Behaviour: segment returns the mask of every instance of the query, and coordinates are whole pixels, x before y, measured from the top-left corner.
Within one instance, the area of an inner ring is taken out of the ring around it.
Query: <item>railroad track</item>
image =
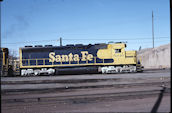
[[[17,102],[21,103],[21,102],[25,103],[30,102],[43,102],[52,101],[61,102],[78,103],[87,103],[96,101],[109,100],[124,100],[131,99],[144,98],[153,96],[157,96],[161,94],[159,93],[163,93],[165,95],[170,95],[171,89],[172,88],[163,87],[155,88],[148,90],[129,91],[121,92],[117,92],[111,93],[113,92],[107,93],[106,91],[106,93],[88,94],[73,95],[59,96],[47,96],[41,97],[37,96],[21,98],[15,99],[16,98],[8,99],[4,99],[2,98],[1,102],[4,103],[10,103]]]
[[[166,101],[170,99],[171,88],[170,73],[163,73],[165,72],[157,73],[152,73],[152,71],[148,71],[141,74],[132,74],[109,75],[109,74],[101,76],[99,75],[81,75],[77,76],[45,77],[17,77],[5,78],[3,83],[1,87],[1,101],[2,105],[1,106],[5,112],[9,113],[9,111],[16,111],[15,113],[23,112],[28,111],[38,113],[54,111],[54,113],[58,110],[65,111],[76,111],[78,108],[78,106],[81,107],[81,111],[87,111],[87,107],[91,112],[95,107],[99,108],[105,109],[101,106],[109,105],[108,111],[113,109],[114,110],[119,109],[118,106],[114,107],[120,103],[122,104],[119,106],[125,106],[130,105],[131,109],[133,106],[129,103],[133,102],[140,105],[140,109],[146,108],[144,110],[152,111],[156,102],[160,102],[160,105],[170,106]],[[145,106],[144,108],[143,103],[148,104],[146,103],[152,104],[152,108]],[[133,111],[138,110],[135,108],[133,108]],[[27,87],[20,87],[24,85]],[[124,110],[127,112],[131,110]],[[46,85],[51,87],[45,87]],[[162,99],[162,102],[158,101]],[[121,111],[123,111],[122,107]],[[27,89],[21,89],[25,88]]]
[[[165,85],[170,86],[171,81],[157,82],[148,82],[136,83],[138,82],[134,83],[117,83],[110,81],[112,82],[100,82],[99,84],[95,83],[83,84],[63,84],[63,86],[59,87],[57,87],[53,86],[55,87],[43,88],[36,88],[32,89],[28,88],[24,89],[1,89],[1,94],[12,94],[19,93],[17,94],[26,93],[44,93],[49,92],[64,91],[64,92],[67,91],[67,92],[77,89],[84,89],[93,88],[94,91],[94,88],[106,88],[110,87],[117,88],[121,88],[128,87],[126,88],[137,87],[141,87],[142,85],[142,87],[146,86],[144,87],[154,86],[158,86],[158,87],[164,84]]]
[[[129,78],[132,77],[127,75],[117,79],[118,78],[107,78],[110,76],[105,76],[99,77],[97,76],[93,78],[94,77],[87,76],[88,78],[84,77],[86,76],[81,76],[81,78],[75,77],[67,78],[67,79],[63,77],[59,81],[56,77],[56,80],[51,79],[53,80],[46,81],[46,78],[42,78],[43,82],[42,84],[41,81],[36,79],[36,82],[31,80],[26,83],[22,81],[18,83],[18,80],[13,83],[12,78],[10,82],[6,81],[4,81],[4,83],[1,87],[2,101],[5,102],[19,102],[32,101],[36,101],[36,102],[49,100],[66,101],[72,102],[79,101],[84,101],[88,100],[92,101],[102,99],[117,99],[138,98],[147,97],[152,95],[157,95],[161,92],[162,88],[161,86],[163,85],[167,87],[164,92],[168,95],[170,91],[171,93],[170,84],[171,83],[168,76],[164,79],[162,80],[160,79],[161,75],[157,76],[156,74],[156,78],[150,78],[153,76],[148,76],[136,75],[139,77],[133,78]],[[120,91],[113,92],[110,90],[117,90],[115,89],[120,89]],[[60,95],[47,95],[50,93],[58,94]],[[102,91],[101,93],[95,91],[99,90],[100,88]],[[156,89],[150,89],[150,87],[156,87]],[[65,95],[72,93],[73,93],[73,95]],[[83,93],[78,93],[76,94],[77,91]],[[128,90],[123,91],[121,90],[126,89]],[[91,91],[91,94],[88,92],[87,91]],[[134,89],[131,92],[130,89]],[[22,87],[20,86],[25,86],[26,87]],[[140,90],[135,90],[135,89],[139,89]],[[25,81],[28,79],[24,79]],[[109,87],[109,90],[105,90],[108,89]],[[39,95],[44,94],[41,96]],[[55,82],[57,83],[52,83]],[[12,98],[9,97],[11,96]]]

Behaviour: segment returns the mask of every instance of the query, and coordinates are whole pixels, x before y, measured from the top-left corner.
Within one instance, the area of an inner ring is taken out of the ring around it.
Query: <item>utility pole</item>
[[[1,48],[1,42],[0,45],[0,73],[2,77],[3,71],[2,73],[3,69],[3,62],[2,64],[3,58],[3,52]],[[0,23],[1,21],[1,4],[2,0],[0,0]],[[1,25],[0,27],[0,43],[1,41]]]
[[[154,49],[154,23],[153,16],[154,18],[153,14],[153,10],[152,12],[152,34],[153,46]]]
[[[60,36],[60,46],[62,46],[62,38]]]

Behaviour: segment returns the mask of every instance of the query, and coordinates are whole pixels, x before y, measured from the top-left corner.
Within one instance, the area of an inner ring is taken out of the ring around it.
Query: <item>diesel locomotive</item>
[[[30,46],[26,46],[22,48],[19,49],[19,53],[20,57],[19,61],[20,69],[20,74],[21,76],[32,75],[48,75],[69,74],[91,73],[112,73],[133,72],[140,72],[143,70],[143,66],[141,65],[140,61],[137,57],[137,52],[135,51],[125,51],[126,45],[126,43],[118,42],[119,43],[100,44],[96,44],[92,45],[92,44],[87,45],[77,44],[75,45],[57,46],[48,45],[43,47],[44,46],[36,46],[34,47]]]

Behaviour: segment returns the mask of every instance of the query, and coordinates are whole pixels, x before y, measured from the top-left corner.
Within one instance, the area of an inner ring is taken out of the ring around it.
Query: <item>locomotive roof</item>
[[[106,48],[107,46],[108,45],[104,43],[100,43],[98,44],[87,44],[89,45],[78,44],[72,45],[74,44],[70,44],[63,46],[57,46],[47,45],[43,46],[39,45],[35,45],[35,47],[29,46],[22,47],[21,49],[27,50],[30,49],[28,50],[37,49],[60,49],[75,48],[86,48],[93,47],[93,46],[97,48]]]

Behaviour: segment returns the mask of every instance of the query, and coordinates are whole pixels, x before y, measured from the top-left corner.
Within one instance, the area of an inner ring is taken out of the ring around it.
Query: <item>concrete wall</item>
[[[167,45],[163,45],[155,48],[154,49],[150,48],[141,50],[137,52],[138,54],[138,58],[141,58],[141,62],[144,67],[147,68],[171,68],[171,57],[170,44],[165,44]]]

